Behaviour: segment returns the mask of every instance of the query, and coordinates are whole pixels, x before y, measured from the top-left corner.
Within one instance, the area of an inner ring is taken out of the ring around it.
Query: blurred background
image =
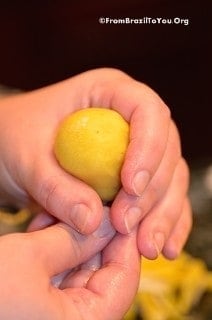
[[[12,1],[0,1],[0,84],[7,87],[25,90],[32,90],[61,80],[92,68],[101,67],[116,67],[126,72],[135,78],[146,83],[160,95],[170,108],[181,135],[183,153],[191,168],[191,182],[190,193],[192,201],[194,214],[194,226],[186,248],[192,255],[202,258],[210,269],[212,268],[212,218],[212,157],[211,100],[209,96],[211,92],[211,57],[209,24],[210,6],[210,1],[180,0],[173,1],[163,0],[130,0],[124,1],[118,0],[84,1],[52,0]],[[99,24],[99,17],[120,18],[173,18],[187,19],[189,23],[167,24]],[[212,319],[211,312],[208,318],[204,314],[204,319]],[[1,89],[5,92],[5,87]]]

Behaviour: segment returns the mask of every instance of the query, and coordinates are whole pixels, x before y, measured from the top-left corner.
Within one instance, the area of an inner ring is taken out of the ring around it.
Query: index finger
[[[121,176],[123,186],[126,192],[130,194],[140,196],[157,170],[165,152],[170,123],[170,110],[157,94],[147,86],[133,79],[125,74],[114,79],[110,79],[110,83],[105,85],[100,87],[103,92],[98,95],[100,103],[101,99],[106,100],[105,96],[111,96],[109,107],[117,111],[127,120],[130,125],[130,140],[125,159],[122,169]]]

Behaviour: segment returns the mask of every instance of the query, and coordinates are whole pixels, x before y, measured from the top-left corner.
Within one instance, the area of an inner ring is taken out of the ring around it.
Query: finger
[[[111,210],[111,218],[115,227],[119,232],[124,233],[132,232],[131,231],[151,209],[165,194],[170,184],[173,177],[174,172],[178,162],[181,156],[181,151],[178,132],[175,124],[171,122],[167,144],[167,146],[162,160],[157,171],[148,186],[140,197],[137,197],[127,194],[124,189],[121,190],[114,201]]]
[[[37,214],[36,215],[30,223],[27,228],[27,232],[30,232],[40,230],[45,228],[51,225],[56,223],[57,221],[57,219],[56,218],[45,211],[43,211]]]
[[[70,288],[75,288],[86,287],[87,283],[95,272],[101,267],[101,251],[94,256],[90,259],[84,263],[75,271],[71,272],[65,277],[60,285],[60,289]]]
[[[172,182],[167,192],[163,198],[147,215],[142,221],[139,228],[138,235],[138,246],[141,254],[150,259],[156,258],[163,249],[165,244],[171,233],[179,218],[182,214],[183,205],[186,195],[188,187],[188,180],[187,176],[188,174],[187,167],[184,161],[182,159],[176,169]],[[187,219],[187,217],[182,217],[182,219]]]
[[[65,270],[73,268],[85,262],[95,255],[97,252],[101,251],[110,240],[114,236],[115,232],[109,220],[109,209],[106,207],[104,217],[100,226],[95,232],[87,236],[81,234],[71,228],[67,225],[60,223],[52,226],[46,229],[27,234],[30,238],[33,244],[33,251],[39,258],[39,262],[46,267],[45,268],[51,277],[65,271]]]
[[[102,218],[103,208],[102,203],[97,193],[86,184],[67,173],[59,167],[52,154],[52,156],[36,163],[35,168],[30,174],[30,178],[28,178],[29,183],[27,185],[28,191],[38,203],[42,206],[44,210],[58,219],[66,223],[82,233],[88,234],[94,231],[98,226]]]
[[[128,108],[128,115],[127,119],[130,124],[130,140],[121,174],[122,183],[126,192],[130,194],[140,196],[147,186],[159,166],[164,154],[166,147],[168,136],[170,121],[170,113],[168,108],[159,97],[149,88],[143,84],[131,80],[126,86],[116,88],[116,93],[113,100],[114,108],[121,113],[123,113],[123,109]]]
[[[166,242],[162,251],[164,256],[169,259],[175,259],[179,255],[185,244],[192,227],[192,212],[190,203],[188,199],[189,198],[186,198],[183,206],[182,213],[179,218],[167,241]]]
[[[92,275],[85,288],[66,288],[64,291],[67,297],[67,309],[68,307],[68,301],[77,299],[78,305],[78,311],[80,314],[81,318],[85,317],[89,319],[110,319],[112,314],[112,319],[120,319],[130,306],[138,287],[140,268],[140,259],[136,244],[136,236],[134,231],[132,234],[128,235],[117,234],[108,246],[103,250],[102,261],[103,267]],[[89,310],[87,307],[89,304]]]

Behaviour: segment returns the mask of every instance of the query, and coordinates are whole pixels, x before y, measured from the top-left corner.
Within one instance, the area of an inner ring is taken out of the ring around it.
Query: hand
[[[128,233],[140,223],[138,234],[138,244],[141,254],[154,259],[160,251],[170,258],[174,258],[180,251],[189,233],[191,225],[191,212],[189,202],[187,198],[188,178],[188,168],[181,155],[180,142],[177,130],[170,116],[170,111],[158,95],[145,85],[134,80],[122,72],[114,69],[98,69],[83,73],[75,77],[59,83],[33,92],[2,100],[0,108],[0,148],[1,152],[0,167],[0,192],[6,200],[24,204],[33,199],[47,212],[86,234],[95,230],[101,221],[103,209],[102,204],[97,194],[91,188],[68,174],[58,166],[53,154],[52,148],[57,128],[64,117],[77,109],[93,106],[101,106],[117,110],[130,124],[130,142],[121,174],[123,187],[117,196],[111,208],[111,219],[116,229],[123,234]]]
[[[110,320],[121,319],[131,304],[137,289],[140,267],[140,260],[136,244],[136,238],[135,233],[126,236],[118,234],[114,235],[114,230],[107,221],[103,220],[103,222],[93,235],[86,236],[78,233],[63,223],[56,224],[46,229],[30,233],[12,234],[0,237],[0,254],[1,258],[0,271],[0,318],[5,320],[26,319],[37,320],[44,319],[58,320],[75,319]],[[111,240],[107,247],[103,249],[101,258],[96,253],[101,250]],[[99,264],[100,258],[102,262]]]

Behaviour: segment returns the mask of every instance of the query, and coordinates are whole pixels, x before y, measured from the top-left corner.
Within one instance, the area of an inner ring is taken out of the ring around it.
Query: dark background
[[[181,133],[183,152],[188,161],[195,161],[201,159],[212,159],[212,137],[210,103],[209,95],[211,86],[210,71],[211,63],[209,18],[210,14],[210,1],[193,1],[179,0],[173,1],[145,0],[132,0],[122,1],[118,0],[86,1],[81,0],[69,1],[62,0],[42,1],[5,1],[0,1],[0,83],[22,89],[29,90],[53,83],[89,69],[104,66],[120,68],[139,80],[143,81],[156,90],[169,106]],[[176,17],[189,19],[189,25],[177,24],[168,25],[158,24],[123,25],[101,24],[97,21],[100,16],[113,18],[130,17],[135,18],[152,17],[172,18]]]

